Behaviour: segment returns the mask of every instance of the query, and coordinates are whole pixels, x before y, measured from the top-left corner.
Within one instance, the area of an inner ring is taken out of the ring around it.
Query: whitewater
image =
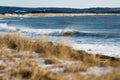
[[[63,40],[71,47],[77,50],[84,50],[92,54],[98,54],[107,55],[112,57],[116,57],[120,58],[120,16],[106,16],[101,15],[103,16],[81,16],[73,17],[75,16],[69,17],[32,17],[22,18],[18,17],[12,18],[0,18],[0,35],[8,34],[18,32],[28,37],[37,38],[38,38],[41,36],[46,36],[46,37],[49,41],[56,42],[62,40]],[[64,34],[67,33],[68,35]]]

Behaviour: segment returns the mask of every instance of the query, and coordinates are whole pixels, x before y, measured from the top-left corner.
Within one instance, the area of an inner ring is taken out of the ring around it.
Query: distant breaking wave
[[[74,37],[81,37],[79,36],[86,37],[101,37],[105,38],[108,37],[106,38],[113,37],[118,37],[119,35],[106,34],[100,33],[95,33],[84,31],[80,31],[72,29],[35,29],[26,27],[16,26],[10,26],[6,24],[8,23],[0,23],[0,31],[3,32],[20,32],[26,34],[38,35],[42,35],[57,36],[66,36],[67,38],[67,36],[71,37],[69,36]]]
[[[0,31],[3,32],[19,32],[24,33],[35,34],[46,35],[50,35],[51,33],[51,35],[55,33],[56,34],[57,33],[58,34],[63,32],[63,30],[61,29],[35,29],[26,27],[16,26],[10,26],[6,24],[8,23],[0,23]]]
[[[64,34],[66,36],[71,36],[80,37],[78,36],[87,37],[108,37],[106,38],[111,37],[118,37],[120,35],[116,35],[105,33],[95,33],[83,31],[76,31],[78,30],[71,31],[67,30],[69,31],[65,31]]]

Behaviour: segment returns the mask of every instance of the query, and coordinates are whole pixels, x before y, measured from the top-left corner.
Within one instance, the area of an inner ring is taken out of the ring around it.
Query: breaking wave
[[[3,32],[20,32],[26,34],[24,33],[31,34],[43,35],[58,36],[64,36],[68,37],[66,36],[77,37],[82,37],[80,36],[85,37],[118,37],[119,35],[108,34],[102,33],[95,33],[84,31],[80,31],[72,29],[37,29],[25,27],[17,26],[11,26],[6,23],[0,23],[0,31]]]
[[[75,30],[71,31],[67,30],[69,31],[65,31],[64,34],[66,36],[71,36],[80,37],[78,36],[87,37],[118,37],[120,35],[116,35],[107,33],[95,33],[84,31],[79,31]]]

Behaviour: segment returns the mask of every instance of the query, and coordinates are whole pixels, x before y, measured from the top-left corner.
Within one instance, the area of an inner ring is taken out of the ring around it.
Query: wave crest
[[[118,37],[118,35],[109,34],[105,33],[95,33],[84,31],[80,31],[72,29],[35,29],[26,27],[14,26],[7,25],[7,23],[0,23],[0,31],[3,32],[20,32],[25,34],[25,33],[30,34],[34,35],[32,34],[43,35],[58,36],[65,36],[78,37],[82,36],[83,37]]]
[[[106,33],[95,33],[84,31],[71,30],[69,31],[70,30],[66,31],[63,33],[65,37],[66,36],[71,36],[80,37],[78,36],[87,37],[119,37],[116,35],[114,35]]]

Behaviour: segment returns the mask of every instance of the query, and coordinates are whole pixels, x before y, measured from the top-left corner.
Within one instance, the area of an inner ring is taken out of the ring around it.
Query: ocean
[[[119,57],[120,59],[120,16],[110,15],[96,15],[92,16],[71,16],[67,17],[63,16],[59,17],[13,17],[3,18],[2,16],[0,19],[0,35],[7,34],[5,33],[10,33],[19,32],[27,37],[38,38],[44,35],[50,41],[55,42],[64,40],[71,47],[78,50],[84,50],[90,53],[94,54],[99,54],[106,55],[114,57]]]

